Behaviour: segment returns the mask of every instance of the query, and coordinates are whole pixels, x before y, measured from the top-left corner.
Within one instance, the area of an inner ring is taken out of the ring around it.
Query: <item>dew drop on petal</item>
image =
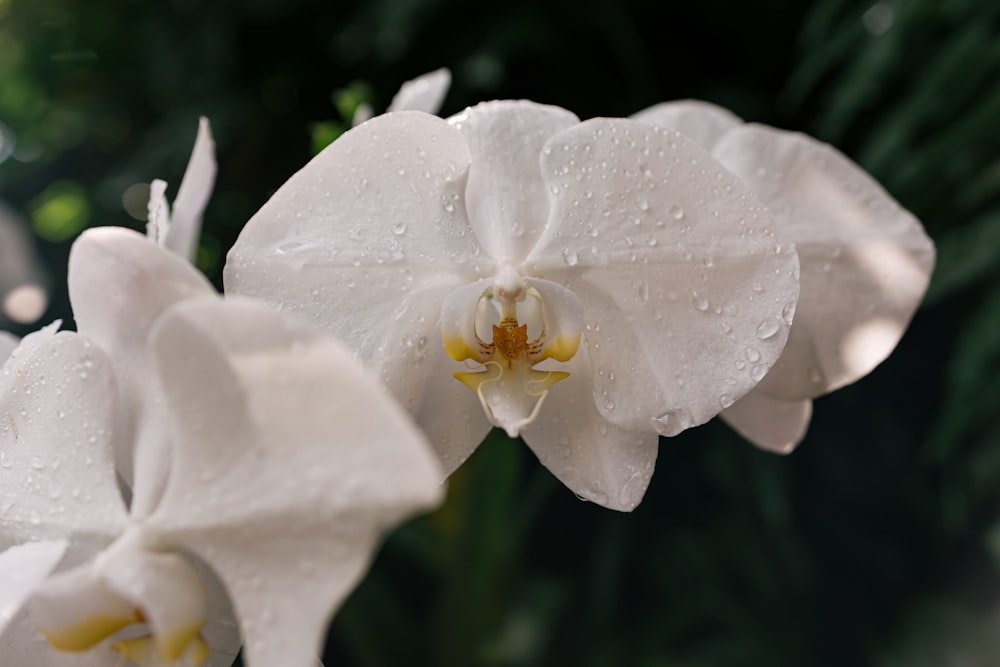
[[[691,296],[692,305],[696,309],[703,312],[708,310],[709,306],[709,300],[704,296],[699,294],[698,292],[694,291]]]
[[[681,207],[676,205],[672,205],[668,210],[668,214],[675,220],[679,220],[683,219],[684,215],[684,211]]]
[[[396,224],[392,227],[392,234],[399,236],[405,234],[407,227],[405,221],[400,223]]]
[[[790,302],[784,306],[781,313],[782,319],[788,324],[792,324],[794,316],[796,309],[796,302]]]
[[[762,321],[757,328],[757,336],[762,340],[768,340],[774,337],[780,330],[780,325],[774,318],[769,318]]]
[[[562,257],[565,263],[570,266],[576,266],[578,262],[578,257],[577,253],[573,250],[569,248],[565,248],[562,252]]]
[[[734,401],[733,397],[728,394],[722,394],[720,397],[720,404],[723,409],[728,408],[733,405]]]

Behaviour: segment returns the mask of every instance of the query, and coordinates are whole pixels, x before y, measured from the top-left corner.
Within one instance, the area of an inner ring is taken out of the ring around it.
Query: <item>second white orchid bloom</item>
[[[348,341],[418,418],[450,473],[476,448],[493,424],[524,438],[542,462],[579,496],[621,511],[635,508],[645,491],[656,459],[658,434],[673,435],[710,419],[752,388],[767,372],[783,348],[799,291],[795,251],[774,234],[769,214],[742,183],[686,137],[626,119],[596,119],[584,122],[564,109],[527,102],[494,102],[478,105],[446,121],[420,113],[389,113],[346,133],[285,184],[249,222],[228,257],[225,275],[227,291],[257,296],[303,315]]]
[[[875,180],[837,150],[805,135],[756,124],[747,124],[728,111],[704,102],[681,101],[661,104],[634,115],[637,120],[681,131],[694,139],[749,186],[774,215],[780,236],[796,246],[801,264],[801,295],[787,346],[776,364],[756,389],[722,413],[722,418],[757,446],[784,453],[790,452],[804,436],[812,413],[812,399],[853,382],[868,374],[894,350],[928,287],[936,252],[919,221],[897,203]]]
[[[25,338],[0,371],[0,546],[47,538],[66,538],[70,543],[60,570],[35,590],[30,603],[31,621],[58,650],[86,652],[68,663],[34,637],[22,615],[0,637],[1,653],[14,664],[55,665],[81,664],[108,667],[127,661],[145,667],[231,664],[243,633],[246,664],[313,667],[329,616],[362,575],[381,532],[416,510],[429,507],[441,498],[440,473],[428,444],[392,399],[373,383],[340,344],[257,303],[239,299],[224,301],[212,295],[180,300],[161,313],[147,330],[148,382],[144,400],[161,402],[167,449],[145,429],[134,429],[136,460],[145,460],[145,448],[168,458],[165,481],[152,473],[136,475],[128,505],[121,495],[114,464],[114,444],[122,429],[115,367],[102,349],[83,335],[49,328]],[[134,233],[100,228],[83,235],[74,251],[79,275],[90,274],[89,259],[138,256],[140,243],[152,267],[166,251]],[[225,603],[219,583],[231,600],[240,627],[226,626]],[[103,302],[111,321],[128,324],[116,314],[122,305],[113,299]],[[116,633],[136,624],[146,626],[146,635]],[[144,287],[153,296],[160,287],[154,283]]]

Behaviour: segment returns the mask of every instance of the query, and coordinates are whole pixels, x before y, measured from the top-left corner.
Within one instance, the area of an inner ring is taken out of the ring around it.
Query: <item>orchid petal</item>
[[[795,400],[811,398],[853,382],[869,372],[894,349],[927,288],[934,261],[934,248],[919,222],[866,173],[834,148],[803,135],[749,124],[730,131],[713,152],[718,159],[743,180],[773,212],[782,239],[796,244],[801,261],[801,294],[787,348],[757,390],[774,397]]]
[[[812,412],[812,401],[808,399],[795,401],[772,398],[762,392],[755,390],[750,392],[720,414],[723,420],[741,435],[759,447],[776,453],[787,454],[793,451],[805,435],[808,428]]]
[[[167,540],[194,552],[212,567],[226,586],[240,618],[248,665],[312,666],[329,614],[358,580],[368,563],[380,532],[413,512],[439,501],[441,473],[424,439],[390,397],[369,379],[344,347],[259,305],[245,300],[194,299],[175,305],[158,323],[152,335],[154,355],[171,411],[176,441],[174,468],[160,505],[145,525]]]
[[[447,68],[440,68],[404,83],[393,98],[387,110],[388,112],[405,111],[420,111],[432,114],[438,113],[446,95],[451,83],[451,74]]]
[[[461,131],[468,144],[471,156],[466,200],[471,224],[484,249],[498,262],[520,263],[542,234],[548,218],[548,190],[540,172],[539,159],[543,146],[550,137],[580,121],[574,114],[558,107],[543,105],[527,101],[504,101],[482,103],[450,118],[448,122]]]
[[[74,242],[69,261],[69,292],[78,328],[108,353],[115,370],[121,403],[116,430],[116,460],[123,479],[141,493],[154,494],[162,485],[155,480],[165,474],[164,461],[159,456],[146,458],[141,470],[134,463],[134,442],[153,442],[136,438],[140,430],[163,433],[164,429],[158,426],[155,390],[149,382],[148,339],[150,327],[167,306],[191,296],[215,293],[210,283],[184,259],[162,248],[134,231],[113,227],[100,227],[87,230]],[[140,505],[149,504],[148,500],[136,498]],[[149,480],[138,482],[139,476]]]
[[[416,111],[382,115],[344,134],[289,180],[247,224],[228,256],[225,272],[226,292],[254,296],[300,314],[347,341],[367,363],[378,365],[382,337],[374,335],[394,322],[400,303],[408,294],[443,286],[456,286],[475,278],[487,261],[483,259],[466,217],[463,199],[469,154],[462,136],[442,120]]]
[[[742,183],[684,135],[634,121],[594,119],[563,132],[548,142],[542,158],[543,173],[552,193],[551,226],[525,263],[532,274],[560,283],[575,293],[585,305],[585,335],[594,371],[594,396],[602,416],[626,429],[640,431],[652,426],[666,436],[705,422],[752,388],[768,370],[783,349],[798,291],[798,263],[793,248],[776,244],[771,216]]]
[[[706,102],[695,100],[682,100],[658,104],[632,115],[634,120],[678,131],[692,139],[700,146],[710,152],[728,131],[743,124],[742,119],[726,109]]]
[[[0,634],[2,634],[9,623],[20,610],[23,604],[62,559],[68,544],[65,540],[30,542],[11,547],[0,554]]]
[[[639,504],[650,481],[658,451],[658,436],[647,428],[644,432],[628,431],[606,420],[597,410],[592,393],[591,378],[593,373],[585,344],[570,361],[557,367],[569,371],[569,376],[547,395],[545,406],[534,422],[524,428],[523,436],[526,443],[553,474],[580,498],[620,511],[631,511]]]
[[[194,259],[198,239],[201,230],[203,213],[207,205],[214,186],[217,169],[215,157],[215,146],[208,119],[201,116],[193,149],[175,199],[165,240],[165,246],[179,255],[189,260]]]
[[[542,305],[542,314],[545,343],[540,355],[547,358],[552,358],[558,361],[568,361],[577,353],[582,332],[584,307],[577,295],[559,284],[549,281],[529,278],[524,282],[539,293]]]
[[[0,372],[0,533],[13,540],[61,537],[81,533],[113,535],[125,524],[125,510],[116,481],[113,458],[112,433],[115,423],[117,389],[109,360],[86,337],[70,332],[57,333],[50,327],[25,337]]]

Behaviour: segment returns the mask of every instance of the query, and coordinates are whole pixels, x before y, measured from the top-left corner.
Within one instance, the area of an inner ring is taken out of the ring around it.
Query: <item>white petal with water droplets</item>
[[[450,118],[449,122],[461,131],[469,146],[471,161],[466,198],[470,222],[484,248],[497,262],[521,263],[542,233],[548,220],[548,185],[542,177],[539,159],[543,146],[550,137],[580,121],[574,114],[558,107],[543,105],[532,102],[503,100],[482,103]]]
[[[739,180],[685,136],[635,121],[596,119],[575,126],[550,140],[543,155],[543,173],[551,187],[550,227],[526,262],[526,271],[561,284],[573,291],[584,304],[585,335],[594,372],[594,397],[602,416],[629,430],[655,429],[668,436],[706,421],[754,386],[764,375],[783,349],[790,325],[780,316],[788,304],[794,304],[798,293],[798,261],[791,247],[777,245],[769,213]],[[564,261],[567,251],[576,259],[571,263]]]
[[[215,293],[210,283],[185,260],[132,230],[114,227],[99,227],[87,230],[74,242],[69,259],[69,292],[78,328],[106,351],[114,367],[119,388],[121,408],[116,426],[116,462],[123,479],[142,493],[152,494],[162,486],[156,480],[165,473],[165,463],[160,455],[149,456],[139,471],[134,464],[134,443],[144,441],[137,437],[140,430],[147,429],[153,434],[165,431],[158,421],[155,388],[152,384],[148,356],[148,335],[153,323],[169,305],[192,296]],[[147,499],[136,498],[140,510],[150,504]],[[133,472],[148,479],[133,484]],[[144,439],[150,446],[154,440]]]
[[[744,180],[774,213],[781,242],[796,243],[801,262],[801,292],[787,348],[758,390],[775,397],[796,400],[814,397],[848,384],[867,374],[894,349],[927,288],[934,261],[934,247],[918,221],[865,172],[833,148],[804,135],[749,124],[729,132],[714,151],[719,160]]]
[[[403,111],[420,111],[435,115],[440,109],[451,83],[451,75],[449,70],[445,68],[440,68],[404,83],[393,98],[387,110],[388,112]]]
[[[377,366],[385,338],[376,334],[391,329],[396,338],[408,332],[392,329],[403,300],[425,289],[460,285],[476,278],[493,263],[483,256],[466,217],[464,196],[469,151],[461,134],[442,120],[416,111],[382,115],[344,134],[283,185],[246,226],[228,256],[225,272],[226,292],[253,296],[297,313],[345,340],[366,362]]]
[[[569,363],[552,366],[571,373],[549,391],[543,408],[534,422],[524,428],[523,436],[526,443],[550,471],[571,490],[583,499],[620,511],[632,511],[642,499],[652,474],[658,451],[658,436],[648,428],[643,432],[629,431],[607,421],[596,409],[592,388],[593,370],[584,344],[579,352]]]
[[[762,392],[754,390],[750,392],[720,414],[721,418],[741,435],[759,447],[778,453],[787,454],[794,450],[807,431],[812,412],[812,401],[808,399],[796,401],[772,398]]]
[[[76,533],[115,534],[125,522],[125,509],[117,486],[113,458],[112,432],[115,422],[117,389],[109,362],[100,349],[83,336],[70,332],[55,333],[51,327],[25,337],[0,371],[0,534],[10,540],[63,537]]]
[[[159,322],[153,335],[154,351],[173,419],[177,445],[175,465],[161,504],[145,524],[169,541],[186,546],[213,567],[233,598],[246,641],[245,656],[249,665],[312,666],[330,613],[362,575],[380,533],[417,509],[427,508],[441,498],[441,474],[427,443],[385,391],[374,385],[343,346],[262,306],[243,300],[197,299],[178,304]]]
[[[700,146],[710,152],[727,131],[743,124],[742,119],[724,108],[706,102],[695,100],[682,100],[658,104],[632,115],[631,119],[679,131],[695,141]]]
[[[8,548],[0,554],[0,634],[2,634],[9,623],[17,614],[26,600],[57,565],[65,552],[67,545],[65,540],[30,542]]]

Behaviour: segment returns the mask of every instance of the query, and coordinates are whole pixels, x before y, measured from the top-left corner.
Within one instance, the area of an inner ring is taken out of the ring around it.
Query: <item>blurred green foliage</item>
[[[201,114],[210,117],[219,146],[219,182],[208,212],[199,263],[217,282],[225,252],[245,221],[312,152],[348,127],[359,103],[383,110],[402,81],[444,65],[455,74],[445,113],[490,97],[524,97],[567,107],[582,116],[625,115],[668,98],[698,97],[719,103],[750,120],[806,131],[834,144],[872,172],[899,201],[921,218],[939,246],[939,263],[926,304],[894,355],[867,379],[818,401],[810,434],[797,452],[785,459],[757,451],[716,422],[664,442],[648,497],[631,516],[580,503],[545,471],[522,444],[494,435],[452,479],[447,506],[400,529],[388,542],[375,567],[333,622],[327,665],[641,666],[646,667],[874,665],[880,667],[1000,664],[1000,198],[1000,5],[974,0],[845,0],[672,3],[570,1],[505,3],[500,10],[454,0],[374,0],[370,2],[143,0],[0,0],[0,122],[16,144],[0,167],[0,196],[30,214],[58,286],[64,277],[68,238],[81,224],[138,226],[121,205],[127,187],[165,177],[175,193]],[[70,317],[63,287],[46,318]]]

